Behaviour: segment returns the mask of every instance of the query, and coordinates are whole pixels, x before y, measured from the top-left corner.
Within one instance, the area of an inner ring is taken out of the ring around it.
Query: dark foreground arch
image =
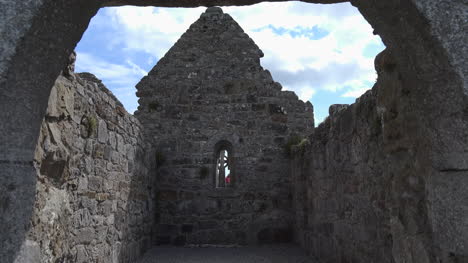
[[[468,185],[468,141],[466,133],[468,126],[467,87],[465,78],[468,69],[466,23],[467,4],[465,0],[355,0],[351,3],[356,6],[382,38],[387,47],[391,49],[403,69],[401,79],[408,91],[402,99],[413,106],[407,116],[413,116],[412,129],[408,131],[415,140],[420,140],[426,151],[425,165],[428,179],[425,183],[425,191],[429,193],[426,211],[421,220],[427,220],[427,228],[418,233],[428,237],[429,246],[441,253],[467,254],[468,226],[458,221],[468,218],[467,191],[461,191],[451,194],[450,187],[444,187],[444,181],[457,185]],[[16,1],[11,0],[0,3],[0,97],[0,236],[0,257],[3,262],[13,262],[27,231],[35,195],[35,177],[32,160],[41,121],[44,115],[51,87],[86,28],[92,16],[104,5],[144,5],[186,7],[217,5],[242,5],[263,2],[259,0],[111,0],[106,1],[92,0],[38,0]],[[445,213],[441,205],[455,206],[461,213]],[[326,3],[343,2],[343,0],[311,0],[305,2]]]

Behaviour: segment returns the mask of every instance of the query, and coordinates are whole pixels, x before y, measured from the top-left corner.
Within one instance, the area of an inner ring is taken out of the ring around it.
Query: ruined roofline
[[[114,95],[112,91],[107,88],[104,84],[103,81],[93,74],[88,72],[81,72],[79,73],[75,73],[75,77],[76,75],[78,81],[83,80],[89,82],[95,83],[99,88],[101,90],[105,93],[119,106],[125,109],[126,110],[125,108],[119,99]]]

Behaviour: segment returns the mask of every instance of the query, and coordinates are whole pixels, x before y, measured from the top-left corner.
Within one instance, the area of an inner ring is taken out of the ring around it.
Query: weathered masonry
[[[386,45],[388,54],[377,60],[379,78],[374,88],[353,105],[332,107],[329,119],[311,133],[309,146],[298,152],[291,167],[291,182],[296,240],[324,262],[467,262],[468,252],[468,161],[468,88],[466,82],[468,63],[466,15],[468,8],[465,0],[352,0],[352,4],[357,7]],[[145,251],[151,239],[159,236],[155,222],[164,223],[163,213],[157,218],[152,217],[160,205],[155,190],[170,192],[175,183],[153,184],[163,173],[164,165],[159,166],[159,174],[153,175],[157,148],[146,147],[147,143],[158,146],[156,138],[145,139],[146,126],[120,109],[118,104],[91,75],[79,75],[74,79],[57,78],[93,15],[103,6],[146,5],[182,7],[251,4],[262,1],[206,0],[138,0],[30,0],[26,1],[1,1],[0,6],[0,105],[0,256],[3,262],[31,262],[78,261],[131,262]],[[219,138],[220,144],[200,150],[199,156],[211,153],[204,164],[208,164],[206,186],[222,188],[219,192],[247,191],[236,160],[241,142],[228,138]],[[232,185],[223,186],[215,181],[217,156],[224,148],[228,153],[227,162],[233,172]],[[175,120],[181,103],[168,101],[158,114],[176,113],[157,117]],[[170,215],[185,219],[177,223],[183,233],[191,233],[195,239],[199,226],[185,226],[188,213]],[[167,156],[166,166],[182,171],[187,163],[172,162],[184,151],[176,151],[177,156]],[[153,93],[148,97],[142,96],[142,114],[149,110]],[[177,189],[177,195],[166,197],[166,203],[185,202]],[[265,97],[289,100],[278,91]],[[311,3],[345,2],[341,0],[307,0]],[[187,176],[196,175],[195,167],[186,167]],[[182,240],[177,231],[168,239]],[[242,82],[238,87],[251,87],[251,82]],[[285,103],[289,126],[291,111]],[[266,199],[268,213],[273,199]],[[176,132],[184,136],[184,128],[176,128]],[[253,82],[269,79],[264,75]],[[252,106],[256,102],[237,102]],[[265,117],[263,124],[274,121]],[[232,126],[235,131],[243,123]],[[222,93],[212,95],[221,99]],[[172,105],[177,111],[167,110]]]
[[[233,19],[219,8],[208,8],[137,86],[140,106],[135,115],[142,123],[160,161],[157,178],[158,197],[157,202],[158,226],[156,230],[156,243],[237,244],[288,241],[292,239],[293,216],[290,187],[289,162],[283,146],[292,135],[305,136],[313,127],[312,104],[300,101],[292,91],[281,91],[281,85],[273,81],[270,73],[260,66],[262,52]]]
[[[16,262],[135,262],[143,251],[151,247],[151,232],[153,227],[154,209],[154,173],[155,167],[142,132],[142,127],[137,119],[126,112],[122,105],[99,80],[89,73],[74,74],[65,70],[55,83],[52,90],[46,114],[42,124],[34,160],[37,175],[36,196],[30,230]]]

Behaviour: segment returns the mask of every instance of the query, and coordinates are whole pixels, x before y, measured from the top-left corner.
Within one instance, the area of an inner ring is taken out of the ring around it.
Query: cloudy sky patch
[[[348,3],[329,5],[320,5],[297,2],[285,2],[281,3],[265,3],[244,7],[224,7],[223,11],[231,15],[258,45],[265,55],[261,62],[263,67],[270,71],[274,79],[282,84],[284,89],[295,91],[299,98],[305,101],[309,100],[314,104],[316,124],[324,119],[328,114],[328,105],[336,103],[351,103],[373,85],[376,77],[373,65],[373,59],[384,47],[379,37],[372,34],[372,29],[356,9]],[[77,47],[77,72],[84,71],[94,73],[120,99],[130,113],[137,109],[137,100],[134,87],[201,14],[206,8],[163,8],[126,6],[115,8],[102,8],[92,20],[88,29]]]

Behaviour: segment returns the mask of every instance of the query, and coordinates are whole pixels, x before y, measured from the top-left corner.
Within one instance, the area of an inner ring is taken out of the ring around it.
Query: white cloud
[[[125,65],[111,63],[91,54],[81,52],[77,52],[76,68],[76,72],[90,72],[103,81],[105,84],[124,105],[128,112],[133,113],[137,107],[137,99],[134,86],[141,78],[148,73],[142,69],[131,60],[127,60]]]
[[[352,80],[349,88],[344,90],[344,93],[339,96],[343,97],[356,98],[362,95],[363,94],[370,88],[368,84],[370,83],[368,82],[363,82],[358,80],[354,80],[353,82]]]
[[[264,52],[266,57],[262,59],[262,65],[270,70],[274,78],[299,94],[304,93],[304,87],[316,90],[321,89],[331,91],[343,90],[347,97],[356,97],[360,95],[365,87],[364,82],[375,80],[375,71],[373,67],[373,58],[367,58],[363,56],[363,49],[370,43],[381,44],[380,38],[372,34],[372,28],[357,10],[348,3],[332,5],[318,5],[296,2],[289,2],[285,3],[263,3],[250,8],[234,7],[225,8],[225,11],[231,14]],[[294,37],[289,34],[278,34],[271,27],[287,30],[310,29],[315,26],[323,30],[328,31],[328,35],[318,40],[311,39],[304,35]]]
[[[131,61],[132,60],[127,59],[126,62],[130,67],[131,65],[132,72],[135,74],[142,75],[144,76],[148,74],[149,73],[144,70],[139,66]]]
[[[98,57],[88,53],[77,52],[77,57],[79,58],[76,63],[76,71],[79,72],[83,72],[83,71],[92,73],[100,79],[105,81],[108,83],[117,83],[121,85],[132,84],[135,80],[139,80],[148,73],[142,69],[137,65],[131,61],[127,59],[127,65],[125,65],[110,63]]]
[[[299,99],[305,102],[310,100],[316,92],[317,91],[313,88],[309,86],[295,86],[293,89],[292,87],[283,85],[283,90],[288,90],[295,91],[295,92]]]
[[[125,49],[143,51],[160,59],[167,51],[199,16],[203,12],[203,8],[193,8],[189,9],[171,8],[139,7],[125,6],[116,8],[106,8],[104,15],[108,16],[116,32],[120,32],[115,37],[112,45],[122,44]]]
[[[344,97],[348,97],[355,98],[359,97],[366,92],[369,88],[367,86],[363,86],[360,88],[349,90],[340,96]]]
[[[153,56],[149,56],[147,60],[147,64],[151,66],[153,66],[155,63],[155,58]]]

